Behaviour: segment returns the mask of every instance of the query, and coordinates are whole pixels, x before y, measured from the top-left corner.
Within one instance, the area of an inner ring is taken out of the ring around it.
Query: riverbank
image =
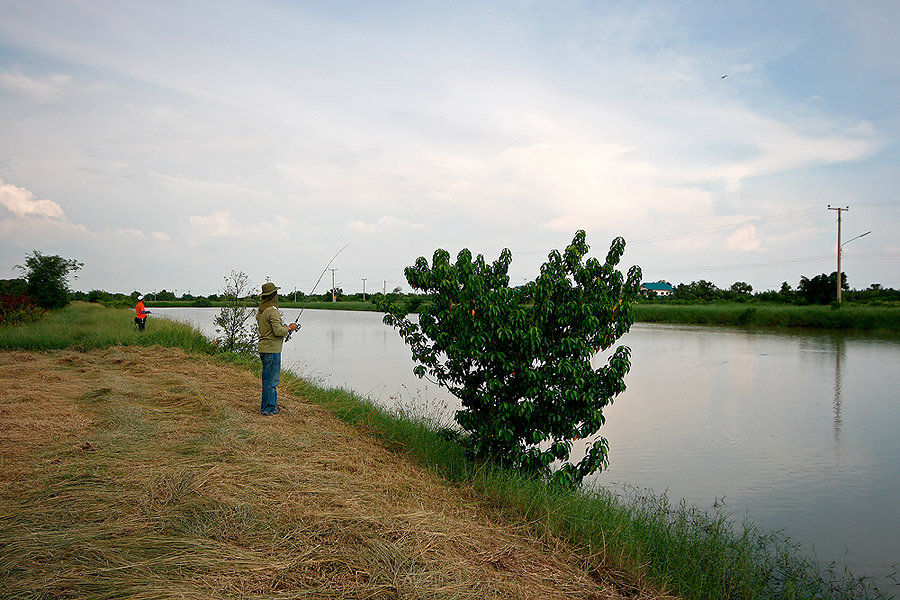
[[[342,391],[317,388],[286,374],[281,389],[312,405],[324,407],[342,421],[352,424],[351,435],[363,437],[440,477],[451,492],[465,491],[466,502],[481,504],[501,521],[541,542],[567,545],[582,570],[619,582],[617,590],[658,588],[689,598],[882,598],[846,574],[820,571],[816,565],[800,555],[781,536],[759,531],[751,524],[734,524],[728,515],[708,515],[665,499],[636,494],[625,498],[604,489],[579,491],[552,490],[538,482],[523,480],[512,474],[474,466],[465,461],[456,445],[442,437],[429,420],[385,412]],[[118,348],[151,342],[151,329],[141,336],[130,323],[130,311],[105,309],[97,305],[78,305],[51,315],[38,334],[33,326],[0,331],[0,348],[15,348],[23,343],[39,350],[42,343],[54,348],[66,340],[82,354],[89,348],[109,349],[97,340],[114,340]],[[188,420],[193,403],[206,406],[211,398],[232,393],[232,384],[210,389],[185,386],[179,377],[167,379],[172,367],[150,355],[147,364],[161,362],[162,368],[149,380],[163,386],[155,393],[163,400],[173,393],[185,408],[176,418]],[[188,356],[250,373],[252,393],[243,396],[244,410],[253,415],[258,378],[258,361],[245,362],[236,355],[211,353],[198,343],[196,353]],[[203,410],[215,432],[198,432],[195,439],[244,439],[250,429],[240,418],[231,418],[234,429],[215,424],[233,413]],[[152,344],[142,352],[154,352],[152,345],[184,343],[175,333],[164,334],[163,322],[154,320]],[[124,411],[129,413],[163,411],[148,398],[147,403]],[[212,461],[225,450],[211,447],[200,452],[199,461]],[[54,368],[44,368],[37,380],[61,376]],[[104,378],[114,382],[121,367],[114,367]],[[251,469],[243,469],[238,476],[254,478]],[[196,504],[189,502],[178,510],[194,511]],[[125,390],[136,389],[147,382],[127,385]],[[169,457],[167,446],[159,450]],[[50,489],[35,494],[56,493]],[[135,392],[123,391],[125,398]]]
[[[805,328],[900,332],[900,307],[886,306],[846,305],[838,309],[827,306],[810,305],[804,306],[750,302],[746,303],[729,302],[698,304],[679,304],[664,302],[639,302],[633,305],[637,322],[775,328]],[[301,302],[281,302],[280,307],[286,314],[304,307],[311,310],[377,311],[371,302],[353,301],[325,302],[317,301],[306,304]],[[192,303],[180,302],[157,302],[147,306],[172,307],[192,307]]]
[[[805,328],[900,332],[900,307],[844,306],[838,309],[827,306],[803,306],[751,303],[715,303],[686,305],[662,303],[639,303],[634,306],[637,321],[651,323],[715,325],[754,327],[785,328]]]
[[[7,351],[0,353],[0,482],[0,597],[274,598],[278,597],[347,598],[573,598],[620,599],[615,574],[578,555],[573,547],[552,535],[536,536],[522,523],[508,522],[499,510],[467,486],[452,486],[306,399],[302,384],[287,385],[280,395],[282,414],[272,419],[258,414],[258,379],[246,369],[224,365],[214,358],[156,346],[37,352]],[[639,598],[663,597],[643,590]]]

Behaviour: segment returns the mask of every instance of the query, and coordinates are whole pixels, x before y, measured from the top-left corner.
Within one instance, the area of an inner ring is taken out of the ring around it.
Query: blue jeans
[[[281,353],[260,353],[260,357],[262,362],[262,391],[261,414],[274,414],[278,411],[277,406],[277,391],[276,387],[280,381]]]

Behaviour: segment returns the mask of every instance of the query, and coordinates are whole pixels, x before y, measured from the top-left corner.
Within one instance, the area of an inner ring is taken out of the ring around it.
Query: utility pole
[[[330,268],[329,270],[331,271],[332,275],[332,302],[336,302],[335,280],[335,276],[334,274],[337,269],[335,268]]]
[[[841,239],[841,217],[843,211],[849,211],[849,207],[833,207],[828,204],[828,210],[836,210],[838,215],[837,222],[837,275],[836,296],[838,304],[840,305],[842,301],[842,285],[841,262],[841,252],[842,248]]]
[[[362,278],[363,288],[363,301],[367,300],[366,299],[366,284],[367,278]]]

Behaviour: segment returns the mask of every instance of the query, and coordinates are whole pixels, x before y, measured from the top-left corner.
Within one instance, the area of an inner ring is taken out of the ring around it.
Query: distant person
[[[277,292],[280,288],[269,282],[262,286],[262,293],[257,315],[259,334],[258,349],[262,363],[262,392],[261,415],[273,415],[278,414],[279,410],[277,406],[277,386],[280,381],[281,355],[284,338],[291,331],[297,330],[299,326],[295,323],[284,324],[278,306],[278,296]]]
[[[144,297],[143,295],[138,295],[138,302],[136,306],[136,311],[135,322],[138,326],[140,331],[144,332],[146,323],[147,315],[152,313],[150,311],[145,309],[145,306],[143,301]]]

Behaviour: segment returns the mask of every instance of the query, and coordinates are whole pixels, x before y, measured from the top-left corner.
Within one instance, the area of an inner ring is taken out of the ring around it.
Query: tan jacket
[[[259,310],[257,316],[257,320],[260,336],[258,344],[258,351],[261,353],[281,353],[284,339],[290,330],[283,324],[281,315],[276,305],[272,305]]]

